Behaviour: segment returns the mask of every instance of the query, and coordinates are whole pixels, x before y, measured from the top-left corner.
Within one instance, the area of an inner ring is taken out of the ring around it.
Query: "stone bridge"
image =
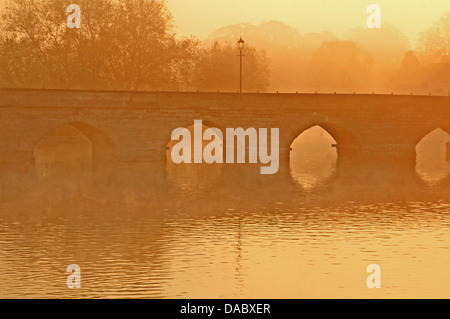
[[[205,125],[222,129],[229,128],[280,128],[280,169],[289,168],[290,146],[296,137],[304,131],[317,125],[325,129],[337,142],[338,158],[341,166],[357,164],[368,167],[375,165],[414,167],[416,159],[415,146],[427,134],[438,127],[450,133],[450,97],[436,96],[340,94],[260,94],[169,92],[76,91],[69,90],[14,89],[0,89],[0,160],[1,164],[16,163],[33,163],[36,144],[48,133],[62,125],[70,125],[82,132],[92,143],[93,161],[152,162],[165,162],[167,145],[174,129],[178,127],[189,127],[196,120],[202,120]]]

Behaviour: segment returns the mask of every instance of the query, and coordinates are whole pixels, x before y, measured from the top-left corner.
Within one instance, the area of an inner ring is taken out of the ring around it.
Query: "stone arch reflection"
[[[291,145],[290,162],[290,169],[291,177],[295,183],[299,185],[306,190],[312,189],[319,185],[331,177],[336,172],[337,158],[336,140],[324,129],[320,126],[314,126],[304,131],[295,139]]]

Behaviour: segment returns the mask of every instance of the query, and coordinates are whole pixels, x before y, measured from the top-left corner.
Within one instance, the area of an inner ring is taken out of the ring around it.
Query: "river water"
[[[0,217],[0,297],[7,298],[246,298],[397,298],[401,297],[450,298],[450,198],[446,179],[438,183],[425,183],[416,172],[411,180],[350,182],[333,171],[310,173],[292,171],[290,180],[284,186],[229,184],[214,185],[203,179],[200,183],[185,183],[186,179],[173,174],[168,167],[169,182],[166,188],[152,188],[152,176],[141,171],[133,176],[133,183],[103,182],[100,186],[92,181],[92,172],[84,176],[80,174],[61,175],[51,183],[46,174],[44,181],[34,172],[29,184],[16,176],[4,178],[10,186],[3,184]],[[381,289],[368,289],[366,267],[377,263],[381,268]],[[81,289],[68,289],[66,267],[77,263],[81,269]],[[143,182],[136,182],[136,176],[141,176]],[[215,175],[208,170],[207,178]]]
[[[250,167],[231,168],[225,165],[130,164],[92,165],[90,142],[71,131],[54,135],[63,140],[47,139],[37,151],[36,165],[32,167],[0,167],[0,298],[325,298],[450,298],[450,284],[450,163],[445,160],[445,145],[450,136],[437,131],[429,137],[430,143],[418,146],[417,171],[375,170],[355,167],[337,168],[337,151],[329,146],[336,142],[318,127],[294,140],[289,172],[280,172],[279,177],[249,174]],[[381,289],[367,288],[367,266],[378,264],[381,270]],[[69,289],[67,266],[77,264],[81,270],[81,289]]]

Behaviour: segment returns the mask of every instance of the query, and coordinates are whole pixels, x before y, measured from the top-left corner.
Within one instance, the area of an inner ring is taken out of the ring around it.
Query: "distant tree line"
[[[194,37],[178,37],[175,32],[174,22],[165,0],[76,0],[82,10],[82,29],[71,29],[66,26],[68,0],[5,0],[0,19],[0,87],[63,88],[90,89],[236,91],[239,87],[239,61],[236,41],[242,35],[246,41],[244,64],[244,91],[251,92],[261,91],[346,92],[366,92],[417,91],[422,90],[445,93],[450,89],[449,67],[450,57],[450,13],[445,14],[420,36],[414,54],[405,54],[412,48],[408,38],[391,25],[384,23],[381,29],[356,28],[349,31],[342,40],[330,32],[302,34],[297,30],[275,20],[258,25],[241,24],[219,28],[203,43]]]
[[[450,63],[450,13],[445,14],[426,31],[421,33],[413,54],[417,58],[415,63],[411,63],[412,46],[408,38],[391,24],[384,22],[379,30],[362,27],[350,29],[340,39],[330,32],[302,33],[298,30],[278,21],[270,21],[257,25],[244,23],[222,27],[209,36],[209,41],[231,42],[240,35],[257,47],[265,49],[271,62],[271,76],[270,91],[294,92],[298,91],[302,92],[339,93],[411,93],[423,94],[434,93],[447,95],[450,89],[449,67]]]

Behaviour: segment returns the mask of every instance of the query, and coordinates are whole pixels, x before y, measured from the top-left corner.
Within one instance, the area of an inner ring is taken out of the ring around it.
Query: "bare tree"
[[[428,29],[420,34],[418,49],[421,53],[430,56],[450,56],[450,12],[445,14]]]
[[[4,86],[12,86],[65,88],[124,89],[128,90],[149,89],[173,89],[186,87],[195,64],[198,48],[198,41],[193,38],[177,39],[173,29],[172,17],[167,8],[165,0],[80,0],[76,3],[82,8],[82,29],[69,29],[66,25],[66,15],[67,0],[8,0],[2,16],[0,43],[0,66],[4,71],[0,76],[0,83]]]

